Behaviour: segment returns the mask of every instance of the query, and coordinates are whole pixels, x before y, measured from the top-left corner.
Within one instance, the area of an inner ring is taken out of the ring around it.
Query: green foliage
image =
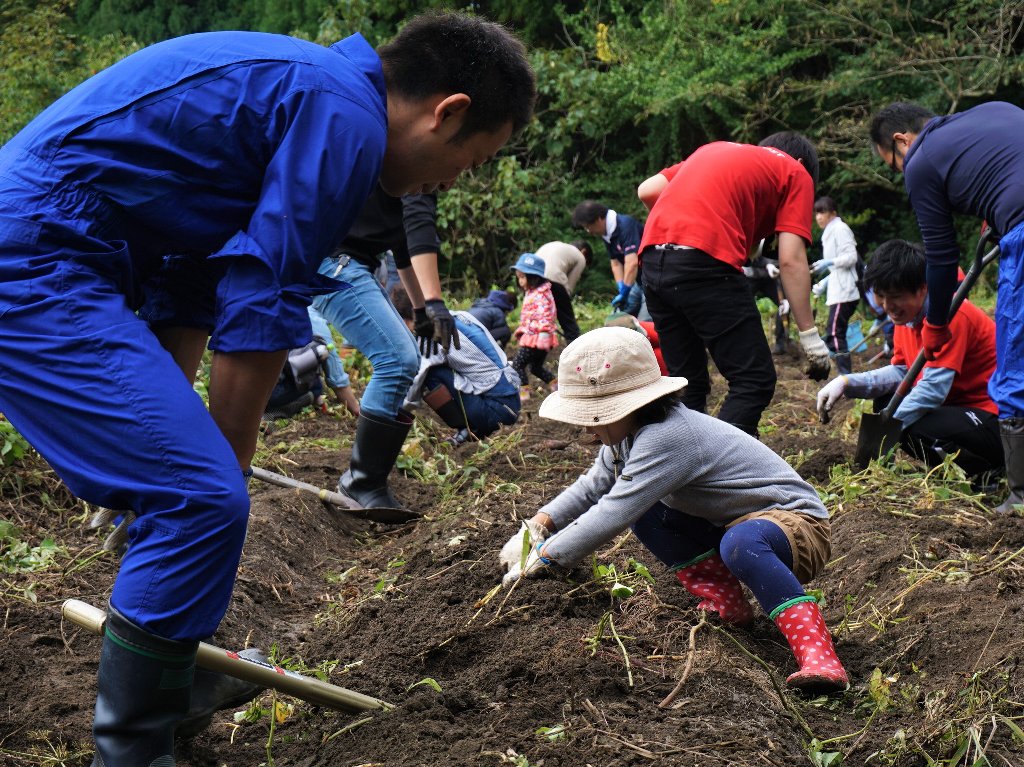
[[[51,566],[58,555],[65,553],[65,549],[57,545],[53,538],[46,538],[34,547],[24,540],[24,533],[14,525],[6,520],[0,518],[0,573],[22,573],[43,571]]]
[[[76,32],[70,15],[74,4],[68,0],[42,0],[38,3],[16,0],[3,5],[0,11],[0,90],[0,143],[4,143],[50,103],[83,80],[137,49],[137,45],[127,38],[117,36],[83,37]]]
[[[0,416],[0,465],[10,466],[21,460],[30,449],[29,444],[14,428],[11,424]]]

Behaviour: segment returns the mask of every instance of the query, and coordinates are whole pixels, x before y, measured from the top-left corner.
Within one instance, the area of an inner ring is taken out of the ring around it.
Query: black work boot
[[[215,712],[237,707],[249,702],[262,693],[265,687],[224,674],[197,667],[195,674],[189,711],[176,729],[175,737],[187,739],[194,737],[209,726]],[[258,648],[249,648],[238,653],[238,657],[267,663],[267,658]]]
[[[994,509],[997,513],[1006,514],[1014,512],[1016,508],[1024,505],[1024,418],[1013,418],[1011,419],[1001,419],[999,423],[1006,470],[1006,477],[1009,490],[1009,495],[1001,504]]]
[[[393,467],[412,424],[412,418],[402,411],[399,415],[399,420],[368,414],[363,410],[357,420],[357,427],[352,449],[349,468],[339,480],[338,489],[340,493],[356,501],[362,509],[382,508],[406,510],[404,506],[393,497],[388,486],[388,475]]]
[[[188,711],[193,682],[194,666],[198,642],[170,640],[150,633],[137,626],[109,607],[98,672],[98,688],[93,729],[96,748],[93,767],[175,767],[173,747],[175,728]]]

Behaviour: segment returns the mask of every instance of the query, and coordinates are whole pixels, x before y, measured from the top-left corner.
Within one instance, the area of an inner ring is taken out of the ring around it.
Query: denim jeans
[[[457,402],[461,399],[470,431],[478,438],[484,438],[496,431],[501,424],[511,425],[517,421],[521,407],[519,391],[503,377],[490,391],[477,395],[460,392],[455,388],[453,371],[447,366],[438,365],[430,368],[425,379],[425,389],[430,390],[441,384],[445,385],[455,398]]]
[[[346,256],[325,258],[319,269],[321,274],[338,278],[351,285],[350,289],[317,297],[312,304],[345,338],[371,361],[373,373],[360,401],[361,409],[368,414],[391,419],[396,418],[419,367],[419,354],[415,340],[371,271],[364,265],[354,260],[344,263]]]
[[[326,383],[333,388],[350,387],[350,379],[344,367],[336,348],[331,348],[326,363]],[[308,311],[310,317],[313,335],[318,336],[331,344],[333,337],[328,322],[316,308],[309,306]]]

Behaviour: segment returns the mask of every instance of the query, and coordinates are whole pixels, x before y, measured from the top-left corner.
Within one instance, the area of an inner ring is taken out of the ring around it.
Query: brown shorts
[[[801,583],[806,583],[821,573],[829,559],[831,551],[830,534],[830,524],[828,519],[818,518],[796,512],[776,509],[766,511],[751,513],[730,522],[726,527],[730,528],[744,521],[762,518],[774,523],[782,529],[790,544],[792,555],[792,571]]]

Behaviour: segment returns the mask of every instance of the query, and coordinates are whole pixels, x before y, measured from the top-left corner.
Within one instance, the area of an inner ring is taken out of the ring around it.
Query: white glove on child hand
[[[507,585],[521,578],[528,577],[535,577],[547,569],[547,565],[540,559],[539,549],[543,543],[539,542],[532,547],[524,565],[520,565],[520,561],[516,561],[502,579],[502,584]]]
[[[827,286],[827,278],[826,280],[822,280],[814,284],[812,288],[812,293],[816,296],[822,296],[826,292]]]
[[[780,271],[779,267],[773,264],[769,263],[766,266],[767,273],[769,277],[773,279],[778,278]]]
[[[499,554],[499,560],[505,570],[510,571],[514,566],[517,567],[522,563],[524,547],[528,547],[531,551],[535,550],[537,544],[544,541],[550,534],[547,528],[543,525],[530,519],[523,522],[518,532],[511,537],[502,548]],[[523,539],[528,535],[528,543]]]
[[[779,312],[780,316],[785,316],[789,314],[790,310],[790,302],[786,299],[782,299],[779,304]]]
[[[828,419],[828,415],[836,403],[843,395],[848,382],[847,376],[839,376],[820,389],[817,395],[816,409],[823,423],[827,423]]]
[[[799,336],[800,343],[808,359],[808,363],[804,372],[814,380],[826,380],[830,370],[830,359],[828,349],[819,335],[816,327],[804,331],[800,331]]]

